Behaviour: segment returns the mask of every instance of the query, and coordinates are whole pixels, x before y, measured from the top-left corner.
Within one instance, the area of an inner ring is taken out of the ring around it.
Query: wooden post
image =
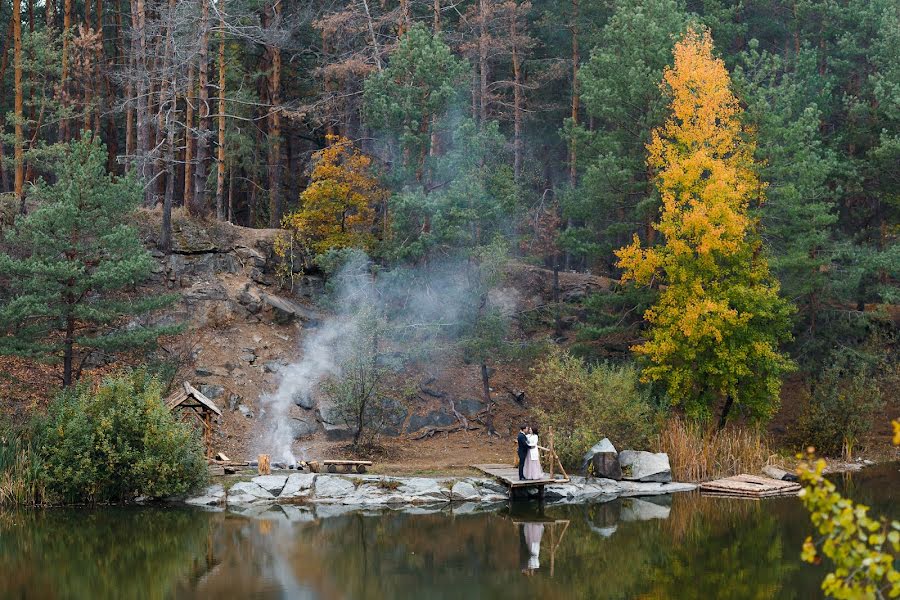
[[[555,460],[554,439],[552,427],[551,425],[548,429],[549,444],[550,474],[550,479],[554,479]]]
[[[204,440],[206,447],[206,455],[207,459],[210,459],[212,455],[211,442],[212,444],[211,433],[211,421],[209,412],[206,412],[204,419],[205,430],[204,433]]]
[[[270,456],[267,454],[259,454],[258,457],[258,475],[268,475],[271,473],[270,464]]]

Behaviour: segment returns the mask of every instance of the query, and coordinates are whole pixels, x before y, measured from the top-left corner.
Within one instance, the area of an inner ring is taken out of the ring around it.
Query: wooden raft
[[[703,483],[699,486],[704,495],[727,497],[750,498],[761,498],[781,496],[796,495],[801,488],[800,484],[795,482],[783,481],[770,478],[751,475],[742,474],[726,478]]]

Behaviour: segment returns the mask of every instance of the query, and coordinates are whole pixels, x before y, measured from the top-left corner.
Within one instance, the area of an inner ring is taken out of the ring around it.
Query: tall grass
[[[658,436],[657,445],[661,451],[668,454],[674,479],[681,481],[704,481],[743,473],[756,474],[766,465],[771,453],[765,437],[761,432],[751,429],[739,427],[729,427],[721,431],[677,419],[669,419]]]
[[[33,452],[29,441],[13,434],[0,435],[0,506],[17,506],[42,504],[45,497],[45,486],[42,475],[43,469],[37,454]]]

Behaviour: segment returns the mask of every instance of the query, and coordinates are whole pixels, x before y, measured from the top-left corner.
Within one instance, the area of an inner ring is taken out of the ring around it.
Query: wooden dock
[[[801,488],[800,483],[778,480],[770,478],[743,474],[713,481],[701,483],[699,487],[703,495],[744,498],[762,498],[779,496],[796,495]]]
[[[546,476],[542,479],[530,480],[520,480],[518,474],[518,468],[510,464],[476,464],[470,466],[494,478],[508,486],[511,493],[513,489],[520,488],[538,487],[542,490],[545,485],[564,483],[569,481],[568,477],[562,478],[558,478],[551,476]]]

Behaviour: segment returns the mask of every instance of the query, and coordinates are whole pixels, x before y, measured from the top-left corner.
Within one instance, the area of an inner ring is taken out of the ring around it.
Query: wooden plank
[[[519,480],[518,475],[518,469],[508,464],[478,464],[470,466],[502,481],[511,488],[541,486],[558,483],[563,483],[567,481],[553,478],[545,478],[533,480]]]
[[[709,495],[746,498],[759,498],[789,495],[794,495],[802,488],[798,483],[745,474],[702,483],[700,487],[701,491]]]

